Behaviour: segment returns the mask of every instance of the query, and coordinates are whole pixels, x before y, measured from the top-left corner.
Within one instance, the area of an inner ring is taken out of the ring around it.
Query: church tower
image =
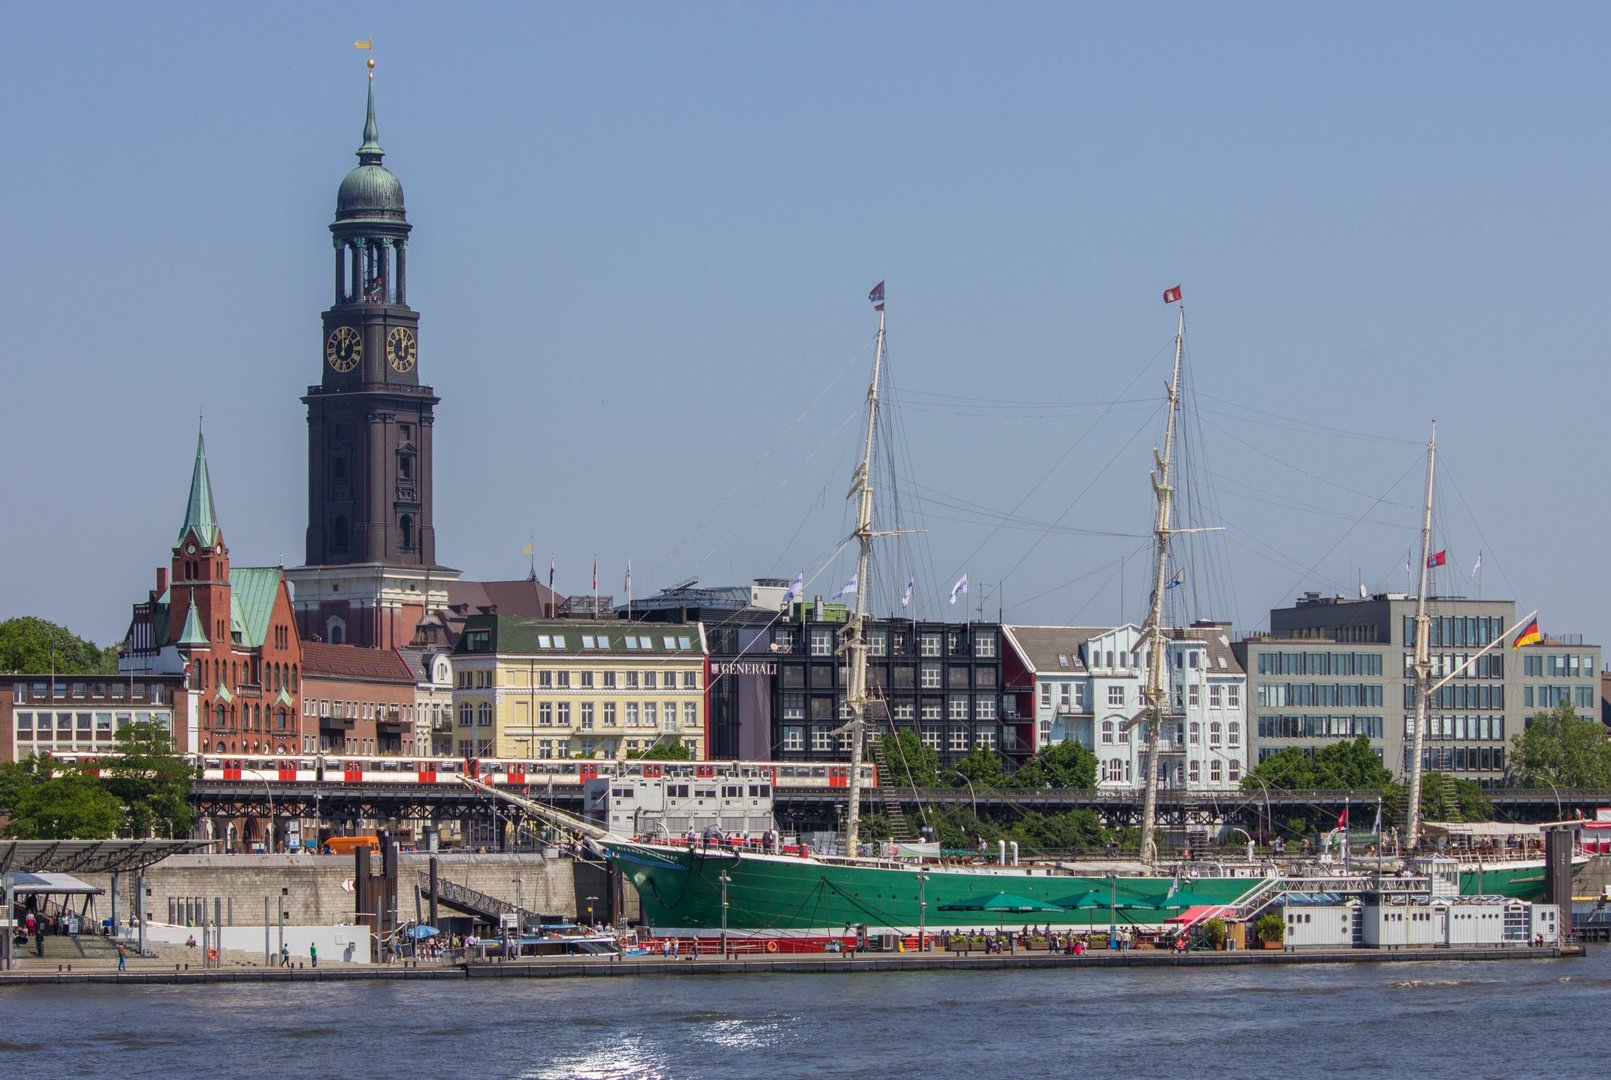
[[[407,248],[409,232],[401,183],[384,165],[376,121],[371,58],[367,110],[357,165],[341,182],[331,231],[334,250],[333,305],[322,314],[321,379],[302,399],[308,410],[309,513],[306,534],[306,565],[286,572],[294,585],[298,630],[304,639],[385,648],[407,644],[425,612],[446,606],[446,586],[459,572],[436,565],[432,478],[433,409],[439,400],[420,378],[419,314],[407,305]]]

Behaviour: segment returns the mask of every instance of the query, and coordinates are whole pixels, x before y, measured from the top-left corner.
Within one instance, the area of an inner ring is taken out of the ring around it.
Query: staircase
[[[1189,921],[1180,926],[1181,933],[1189,933],[1211,918],[1219,918],[1229,921],[1240,921],[1249,919],[1292,885],[1288,879],[1275,875],[1263,879],[1235,900],[1219,906],[1207,906]]]
[[[899,842],[910,842],[918,839],[918,834],[907,819],[899,792],[899,786],[893,782],[897,773],[892,769],[884,751],[884,746],[880,737],[869,740],[869,755],[878,769],[879,783],[875,789],[880,810],[890,827],[892,839]],[[899,774],[905,776],[905,770],[901,770]]]
[[[519,916],[519,925],[523,927],[540,921],[536,913],[502,899],[486,894],[462,884],[438,877],[436,882],[438,899],[441,904],[482,919],[494,925],[501,925],[503,915],[512,914]],[[431,885],[430,874],[422,872],[419,876],[420,887],[424,895],[429,896]]]

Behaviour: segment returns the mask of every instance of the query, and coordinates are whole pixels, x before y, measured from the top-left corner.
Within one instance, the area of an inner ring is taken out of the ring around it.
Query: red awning
[[[1195,921],[1202,917],[1221,911],[1229,905],[1220,904],[1216,905],[1199,905],[1188,908],[1176,915],[1163,920],[1165,924],[1174,923],[1187,923]]]

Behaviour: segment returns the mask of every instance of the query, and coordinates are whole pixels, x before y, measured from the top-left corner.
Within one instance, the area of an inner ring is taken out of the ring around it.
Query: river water
[[[295,1076],[535,1078],[966,1077],[1377,1077],[1561,1077],[1583,1075],[1601,1059],[1593,1045],[1611,987],[1611,949],[1594,947],[1586,960],[928,973],[252,984],[8,988],[0,991],[0,1075],[243,1078]]]

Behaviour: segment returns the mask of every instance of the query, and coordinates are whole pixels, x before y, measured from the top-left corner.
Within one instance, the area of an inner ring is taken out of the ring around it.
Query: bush
[[[1285,921],[1281,915],[1272,912],[1261,916],[1255,923],[1255,934],[1260,942],[1282,942],[1284,938]]]
[[[1208,942],[1213,948],[1217,949],[1224,945],[1227,935],[1227,925],[1224,919],[1216,917],[1205,921],[1203,925],[1203,931]]]

